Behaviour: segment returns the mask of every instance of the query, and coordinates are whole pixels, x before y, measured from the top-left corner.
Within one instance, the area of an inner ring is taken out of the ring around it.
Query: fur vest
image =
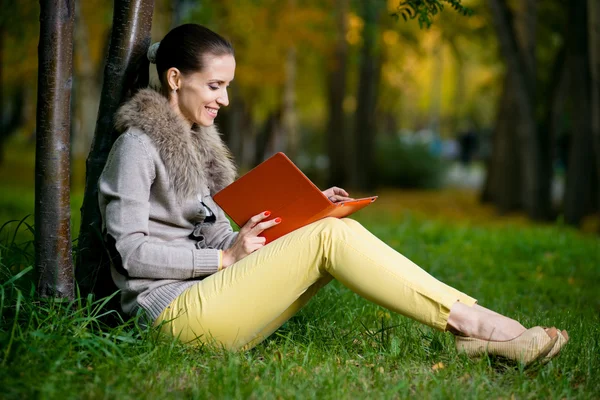
[[[121,106],[115,117],[115,127],[121,133],[131,127],[139,128],[152,139],[168,172],[170,185],[179,199],[183,200],[200,192],[202,187],[207,186],[212,196],[235,180],[236,169],[230,152],[222,140],[215,126],[205,127],[194,125],[191,130],[183,117],[175,113],[164,96],[152,89],[142,89],[128,101]]]

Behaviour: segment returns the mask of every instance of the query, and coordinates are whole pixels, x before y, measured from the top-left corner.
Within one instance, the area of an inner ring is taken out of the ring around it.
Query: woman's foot
[[[517,337],[523,334],[527,329],[517,321],[480,306],[477,304],[471,307],[458,302],[452,306],[448,320],[448,330],[456,335],[492,341],[506,341]]]
[[[567,344],[569,340],[569,336],[566,330],[561,330],[563,331],[558,330],[558,338],[556,342],[548,354],[544,357],[543,362],[547,362],[558,355],[563,347]],[[546,332],[549,332],[551,328],[545,328]]]
[[[456,336],[456,345],[458,353],[464,353],[470,356],[480,356],[486,354],[497,356],[513,361],[522,363],[526,366],[538,361],[543,360],[550,354],[561,335],[555,328],[545,329],[541,327],[535,327],[527,330],[520,335],[510,340],[498,341],[478,339],[469,337]]]
[[[539,360],[547,361],[559,354],[561,348],[568,342],[569,337],[566,331],[560,331],[555,328],[542,328],[538,327],[527,329],[517,321],[475,304],[472,308],[457,302],[452,308],[448,320],[448,330],[455,334],[457,350],[472,356],[481,355],[486,353],[500,356],[529,364]]]

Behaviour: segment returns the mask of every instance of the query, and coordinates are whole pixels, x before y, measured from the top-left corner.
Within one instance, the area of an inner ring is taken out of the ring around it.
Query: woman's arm
[[[234,232],[232,228],[229,220],[222,209],[211,199],[209,205],[210,209],[215,213],[216,220],[213,225],[204,227],[202,231],[206,239],[206,245],[212,248],[224,250],[230,248],[233,244],[238,236],[238,232]]]
[[[128,132],[122,135],[114,145],[104,170],[99,181],[99,197],[106,233],[114,238],[117,250],[122,260],[122,265],[129,277],[156,279],[189,279],[212,274],[218,270],[220,255],[218,249],[196,249],[179,247],[165,243],[153,242],[149,235],[150,189],[155,178],[155,165],[145,142],[140,135]]]

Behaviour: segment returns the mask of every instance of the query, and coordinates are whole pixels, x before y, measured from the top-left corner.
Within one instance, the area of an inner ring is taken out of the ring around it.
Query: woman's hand
[[[349,195],[344,189],[340,188],[334,186],[334,187],[328,189],[322,192],[324,195],[328,197],[330,201],[334,203],[339,202],[353,200],[353,198],[350,198]]]
[[[258,235],[267,229],[280,223],[282,218],[276,218],[272,220],[261,222],[262,221],[270,216],[271,212],[267,211],[254,216],[241,228],[235,241],[231,247],[223,251],[223,255],[222,264],[224,268],[228,267],[238,261],[265,245],[266,239]]]

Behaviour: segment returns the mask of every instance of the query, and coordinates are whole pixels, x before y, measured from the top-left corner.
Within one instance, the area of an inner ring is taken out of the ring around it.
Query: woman
[[[236,234],[222,211],[210,197],[234,180],[235,166],[214,125],[219,109],[229,104],[227,88],[234,77],[235,61],[231,44],[215,33],[199,25],[189,24],[175,28],[149,50],[149,61],[156,62],[162,92],[144,89],[122,106],[116,117],[116,126],[122,133],[115,143],[99,182],[99,199],[108,243],[116,249],[117,260],[112,269],[113,279],[121,290],[123,311],[130,313],[143,309],[150,320],[163,331],[186,342],[216,343],[233,350],[251,348],[271,334],[302,307],[322,287],[334,278],[368,300],[440,330],[455,333],[458,350],[474,356],[486,352],[529,363],[554,357],[569,338],[554,328],[525,328],[518,322],[477,305],[476,300],[440,282],[375,237],[358,223],[349,219],[324,219],[290,233],[266,246],[260,233],[282,221],[268,210],[254,217]],[[335,201],[346,199],[349,193],[334,187],[323,192]]]

